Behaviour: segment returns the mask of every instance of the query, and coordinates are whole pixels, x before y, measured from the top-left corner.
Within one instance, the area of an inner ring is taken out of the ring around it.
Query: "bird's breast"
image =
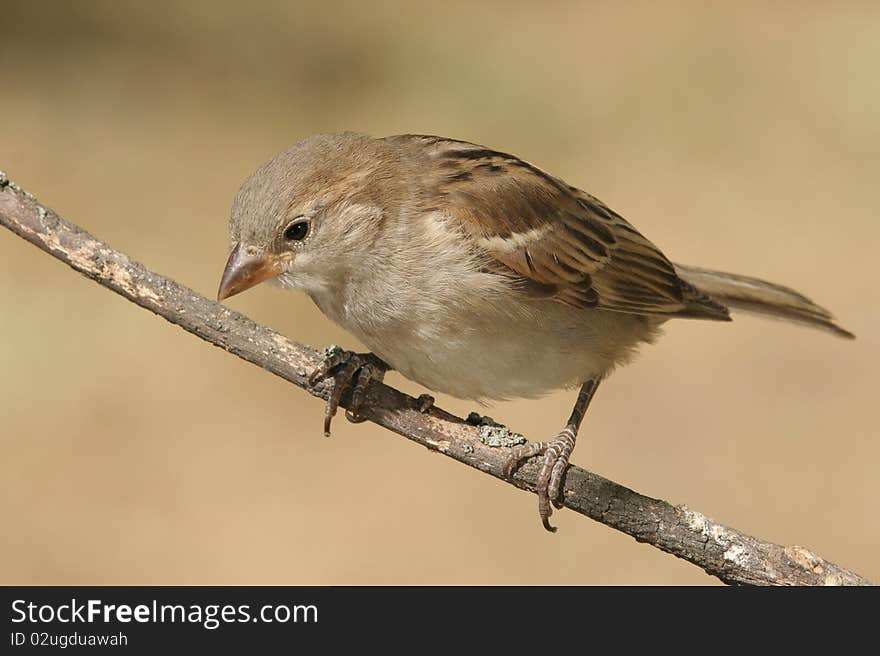
[[[489,281],[481,288],[484,293],[458,289],[455,295],[410,294],[402,289],[380,300],[377,294],[360,294],[355,298],[314,298],[321,310],[357,338],[369,349],[403,375],[433,391],[465,399],[494,400],[522,397],[536,397],[605,373],[616,364],[627,359],[638,342],[650,338],[655,330],[638,317],[598,310],[574,309],[554,301],[531,301],[492,288],[496,281]]]
[[[656,327],[637,316],[591,309],[577,309],[553,300],[526,299],[519,294],[509,278],[490,272],[483,253],[466,248],[467,244],[440,214],[426,214],[388,224],[382,237],[338,285],[325,287],[311,295],[322,311],[403,375],[435,391],[461,398],[486,400],[538,396],[601,374],[628,357],[637,343],[652,336]]]

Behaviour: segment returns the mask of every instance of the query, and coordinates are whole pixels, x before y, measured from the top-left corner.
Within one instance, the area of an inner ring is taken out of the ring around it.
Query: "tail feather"
[[[769,317],[781,319],[825,330],[844,338],[853,339],[854,335],[836,324],[831,313],[795,290],[758,279],[750,277],[676,264],[675,269],[678,276],[713,299],[733,309]]]

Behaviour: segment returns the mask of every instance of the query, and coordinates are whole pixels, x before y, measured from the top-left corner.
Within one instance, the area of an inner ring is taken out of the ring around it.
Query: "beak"
[[[274,255],[260,252],[252,247],[237,242],[229,257],[221,281],[217,298],[221,301],[246,290],[266,280],[277,276],[282,273],[280,259]]]

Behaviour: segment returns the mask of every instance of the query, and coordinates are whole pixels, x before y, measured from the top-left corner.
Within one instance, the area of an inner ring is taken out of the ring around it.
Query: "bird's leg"
[[[520,445],[513,449],[505,464],[503,472],[506,478],[510,478],[515,468],[520,461],[531,456],[544,454],[544,461],[536,483],[539,513],[543,525],[549,532],[555,532],[556,528],[550,525],[549,520],[552,513],[551,500],[555,507],[561,508],[562,504],[558,501],[563,473],[568,464],[569,458],[574,448],[578,432],[584,416],[601,379],[597,378],[584,382],[581,388],[570,417],[565,427],[554,440]]]
[[[329,437],[331,422],[337,411],[340,401],[347,390],[351,388],[351,408],[345,411],[346,418],[355,423],[364,421],[357,413],[363,403],[367,388],[372,381],[382,381],[385,374],[391,367],[372,353],[360,354],[344,350],[334,345],[326,348],[324,362],[310,375],[309,384],[313,386],[321,379],[330,378],[334,381],[325,407],[324,434]]]

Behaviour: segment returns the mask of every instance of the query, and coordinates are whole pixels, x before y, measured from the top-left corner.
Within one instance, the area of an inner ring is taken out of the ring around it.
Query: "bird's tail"
[[[825,330],[843,338],[854,339],[853,334],[834,323],[832,314],[803,295],[789,288],[750,277],[676,264],[675,269],[678,276],[712,298],[733,309],[768,317],[781,319]]]

